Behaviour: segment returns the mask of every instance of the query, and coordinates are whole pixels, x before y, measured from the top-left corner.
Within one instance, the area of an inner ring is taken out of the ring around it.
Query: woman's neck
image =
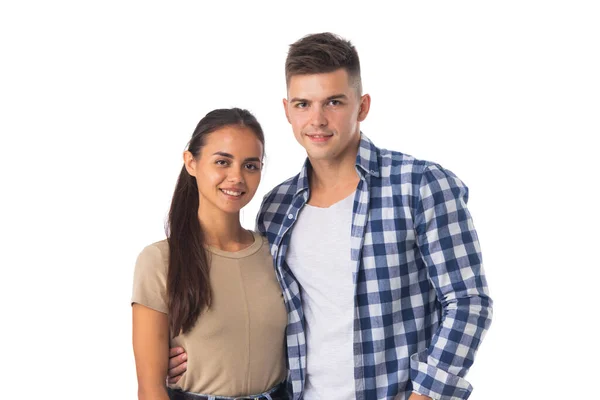
[[[205,240],[205,244],[227,251],[238,251],[250,245],[254,240],[252,234],[241,226],[239,218],[239,213],[225,213],[221,211],[211,212],[205,211],[200,206],[198,216]]]

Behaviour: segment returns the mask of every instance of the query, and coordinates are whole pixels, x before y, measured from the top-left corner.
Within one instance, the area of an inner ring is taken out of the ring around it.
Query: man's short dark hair
[[[350,84],[357,88],[359,95],[362,95],[362,85],[361,81],[359,56],[353,44],[349,41],[332,33],[327,32],[308,35],[291,44],[288,53],[285,66],[286,80],[286,84],[288,87],[292,77],[296,75],[303,75],[325,73],[333,72],[341,68],[345,69],[348,73]]]

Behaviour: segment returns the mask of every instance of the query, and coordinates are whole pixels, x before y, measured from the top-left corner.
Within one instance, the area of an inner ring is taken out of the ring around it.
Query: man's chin
[[[334,158],[333,154],[331,150],[321,149],[307,149],[305,148],[307,152],[308,158],[312,161],[326,161],[331,160]]]

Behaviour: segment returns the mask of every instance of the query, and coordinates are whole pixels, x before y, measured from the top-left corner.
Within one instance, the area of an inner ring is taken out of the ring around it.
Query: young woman
[[[206,115],[197,125],[184,156],[184,163],[174,193],[168,219],[167,239],[147,246],[140,254],[136,263],[132,301],[133,317],[133,345],[137,370],[139,399],[207,399],[250,398],[275,400],[287,398],[284,386],[285,370],[284,334],[287,321],[286,310],[266,240],[256,233],[242,229],[238,213],[253,197],[260,181],[264,144],[263,131],[254,116],[245,110],[235,108],[214,110]],[[165,387],[168,365],[169,347],[184,347],[187,353],[187,370],[176,384]]]

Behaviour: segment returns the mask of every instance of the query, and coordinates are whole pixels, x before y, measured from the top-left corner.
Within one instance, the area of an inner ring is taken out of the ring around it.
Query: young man
[[[366,118],[370,107],[370,96],[362,93],[358,53],[350,42],[329,33],[308,35],[291,45],[286,62],[287,98],[282,102],[297,141],[305,148],[308,158],[300,173],[276,187],[265,197],[257,221],[258,231],[267,236],[288,310],[287,345],[289,390],[294,399],[467,399],[472,389],[464,378],[473,361],[477,349],[491,321],[492,307],[483,270],[477,237],[467,206],[468,188],[451,172],[434,163],[419,160],[401,153],[377,148],[360,130],[360,122]],[[181,374],[180,355],[172,357],[170,376]]]

